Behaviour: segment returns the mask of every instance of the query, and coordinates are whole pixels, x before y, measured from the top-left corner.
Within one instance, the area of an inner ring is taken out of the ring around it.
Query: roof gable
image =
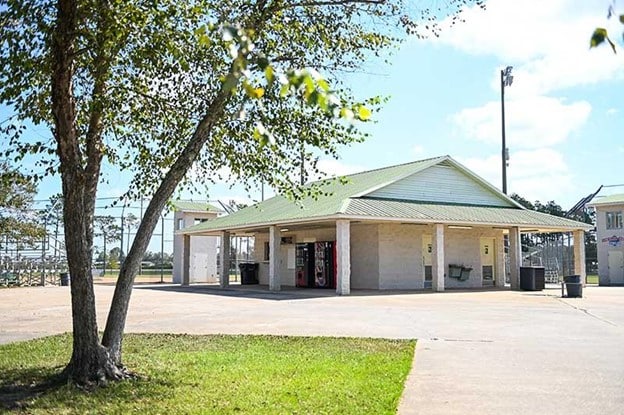
[[[587,205],[590,206],[598,207],[602,206],[619,205],[624,205],[624,194],[616,194],[608,196],[600,197],[596,197]]]
[[[464,190],[465,198],[471,194],[471,189],[477,194],[470,203],[455,196],[452,192],[432,198],[424,203],[452,205],[502,207],[521,211],[525,209],[487,182],[448,156],[442,156],[409,163],[372,170],[345,176],[346,182],[336,179],[328,179],[309,184],[318,186],[323,194],[315,198],[307,197],[297,203],[283,196],[276,196],[223,217],[185,229],[183,233],[192,233],[220,229],[230,229],[307,220],[341,217],[353,215],[350,206],[354,201],[370,199],[375,195],[381,195],[386,190],[401,183],[405,184],[422,173],[421,178],[441,170],[437,169],[426,172],[432,168],[438,166],[470,189]],[[402,195],[394,201],[409,203],[423,203],[422,198],[414,196],[412,201]],[[438,183],[429,183],[428,187],[420,183],[421,187],[427,187],[428,191],[437,191]],[[374,209],[363,216],[374,216]]]
[[[176,211],[204,212],[213,212],[217,213],[219,212],[223,212],[222,210],[209,203],[203,202],[186,201],[180,200],[176,200],[171,202],[171,203]]]
[[[467,174],[466,169],[448,159],[393,182],[385,186],[361,196],[370,198],[435,203],[443,203],[465,205],[507,207],[518,207],[511,200],[473,174]]]

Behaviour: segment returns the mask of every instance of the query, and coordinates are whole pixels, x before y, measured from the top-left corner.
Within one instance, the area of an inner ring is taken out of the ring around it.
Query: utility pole
[[[509,157],[509,153],[506,145],[505,126],[505,104],[504,95],[505,87],[510,87],[513,81],[513,77],[511,74],[513,67],[508,65],[505,69],[500,71],[501,83],[501,107],[502,129],[502,150],[501,154],[502,164],[502,190],[504,194],[507,194],[507,168]]]

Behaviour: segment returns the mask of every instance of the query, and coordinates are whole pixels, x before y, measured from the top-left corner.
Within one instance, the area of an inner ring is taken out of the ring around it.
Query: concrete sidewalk
[[[338,297],[324,290],[289,290],[279,293],[241,287],[224,291],[210,286],[181,287],[159,285],[135,287],[129,311],[127,332],[151,332],[355,336],[418,339],[415,361],[399,408],[401,414],[542,414],[621,414],[624,403],[624,288],[587,287],[584,299],[560,299],[557,290],[538,292],[485,291],[479,292],[405,293],[354,292],[352,296]],[[68,287],[0,289],[0,343],[71,331],[71,315]],[[114,286],[95,286],[99,325],[103,327]]]

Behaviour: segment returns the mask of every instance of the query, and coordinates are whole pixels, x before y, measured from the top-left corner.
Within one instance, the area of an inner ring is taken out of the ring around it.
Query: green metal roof
[[[317,201],[310,197],[304,199],[298,204],[282,196],[277,196],[252,206],[247,207],[227,216],[186,228],[181,232],[185,234],[198,234],[210,232],[258,227],[279,224],[341,218],[353,218],[377,220],[400,220],[418,223],[440,222],[445,223],[464,223],[498,225],[527,225],[538,228],[549,228],[582,229],[589,228],[586,224],[526,210],[479,177],[447,156],[442,156],[346,176],[346,185],[335,179],[316,182],[327,195],[319,195]],[[367,198],[366,194],[442,162],[448,163],[464,172],[514,207],[472,206]]]
[[[222,210],[209,203],[203,202],[185,201],[178,200],[171,202],[175,210],[180,211],[190,211],[213,212],[222,212]]]
[[[624,194],[616,194],[614,195],[607,196],[603,197],[600,197],[596,198],[589,203],[589,206],[612,205],[610,204],[624,204]]]
[[[372,217],[380,219],[389,218],[426,223],[484,224],[496,226],[520,226],[541,229],[592,229],[591,225],[526,209],[478,206],[455,205],[447,204],[435,204],[362,198],[362,199],[351,199],[345,213],[351,217]]]

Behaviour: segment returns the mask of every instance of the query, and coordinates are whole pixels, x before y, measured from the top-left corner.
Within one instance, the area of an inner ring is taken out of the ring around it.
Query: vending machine
[[[314,254],[314,243],[298,243],[295,248],[296,250],[296,287],[313,287],[314,264],[313,260]]]
[[[296,287],[326,288],[336,288],[336,283],[335,279],[336,273],[336,265],[335,244],[332,240],[325,242],[301,243],[296,245]]]

